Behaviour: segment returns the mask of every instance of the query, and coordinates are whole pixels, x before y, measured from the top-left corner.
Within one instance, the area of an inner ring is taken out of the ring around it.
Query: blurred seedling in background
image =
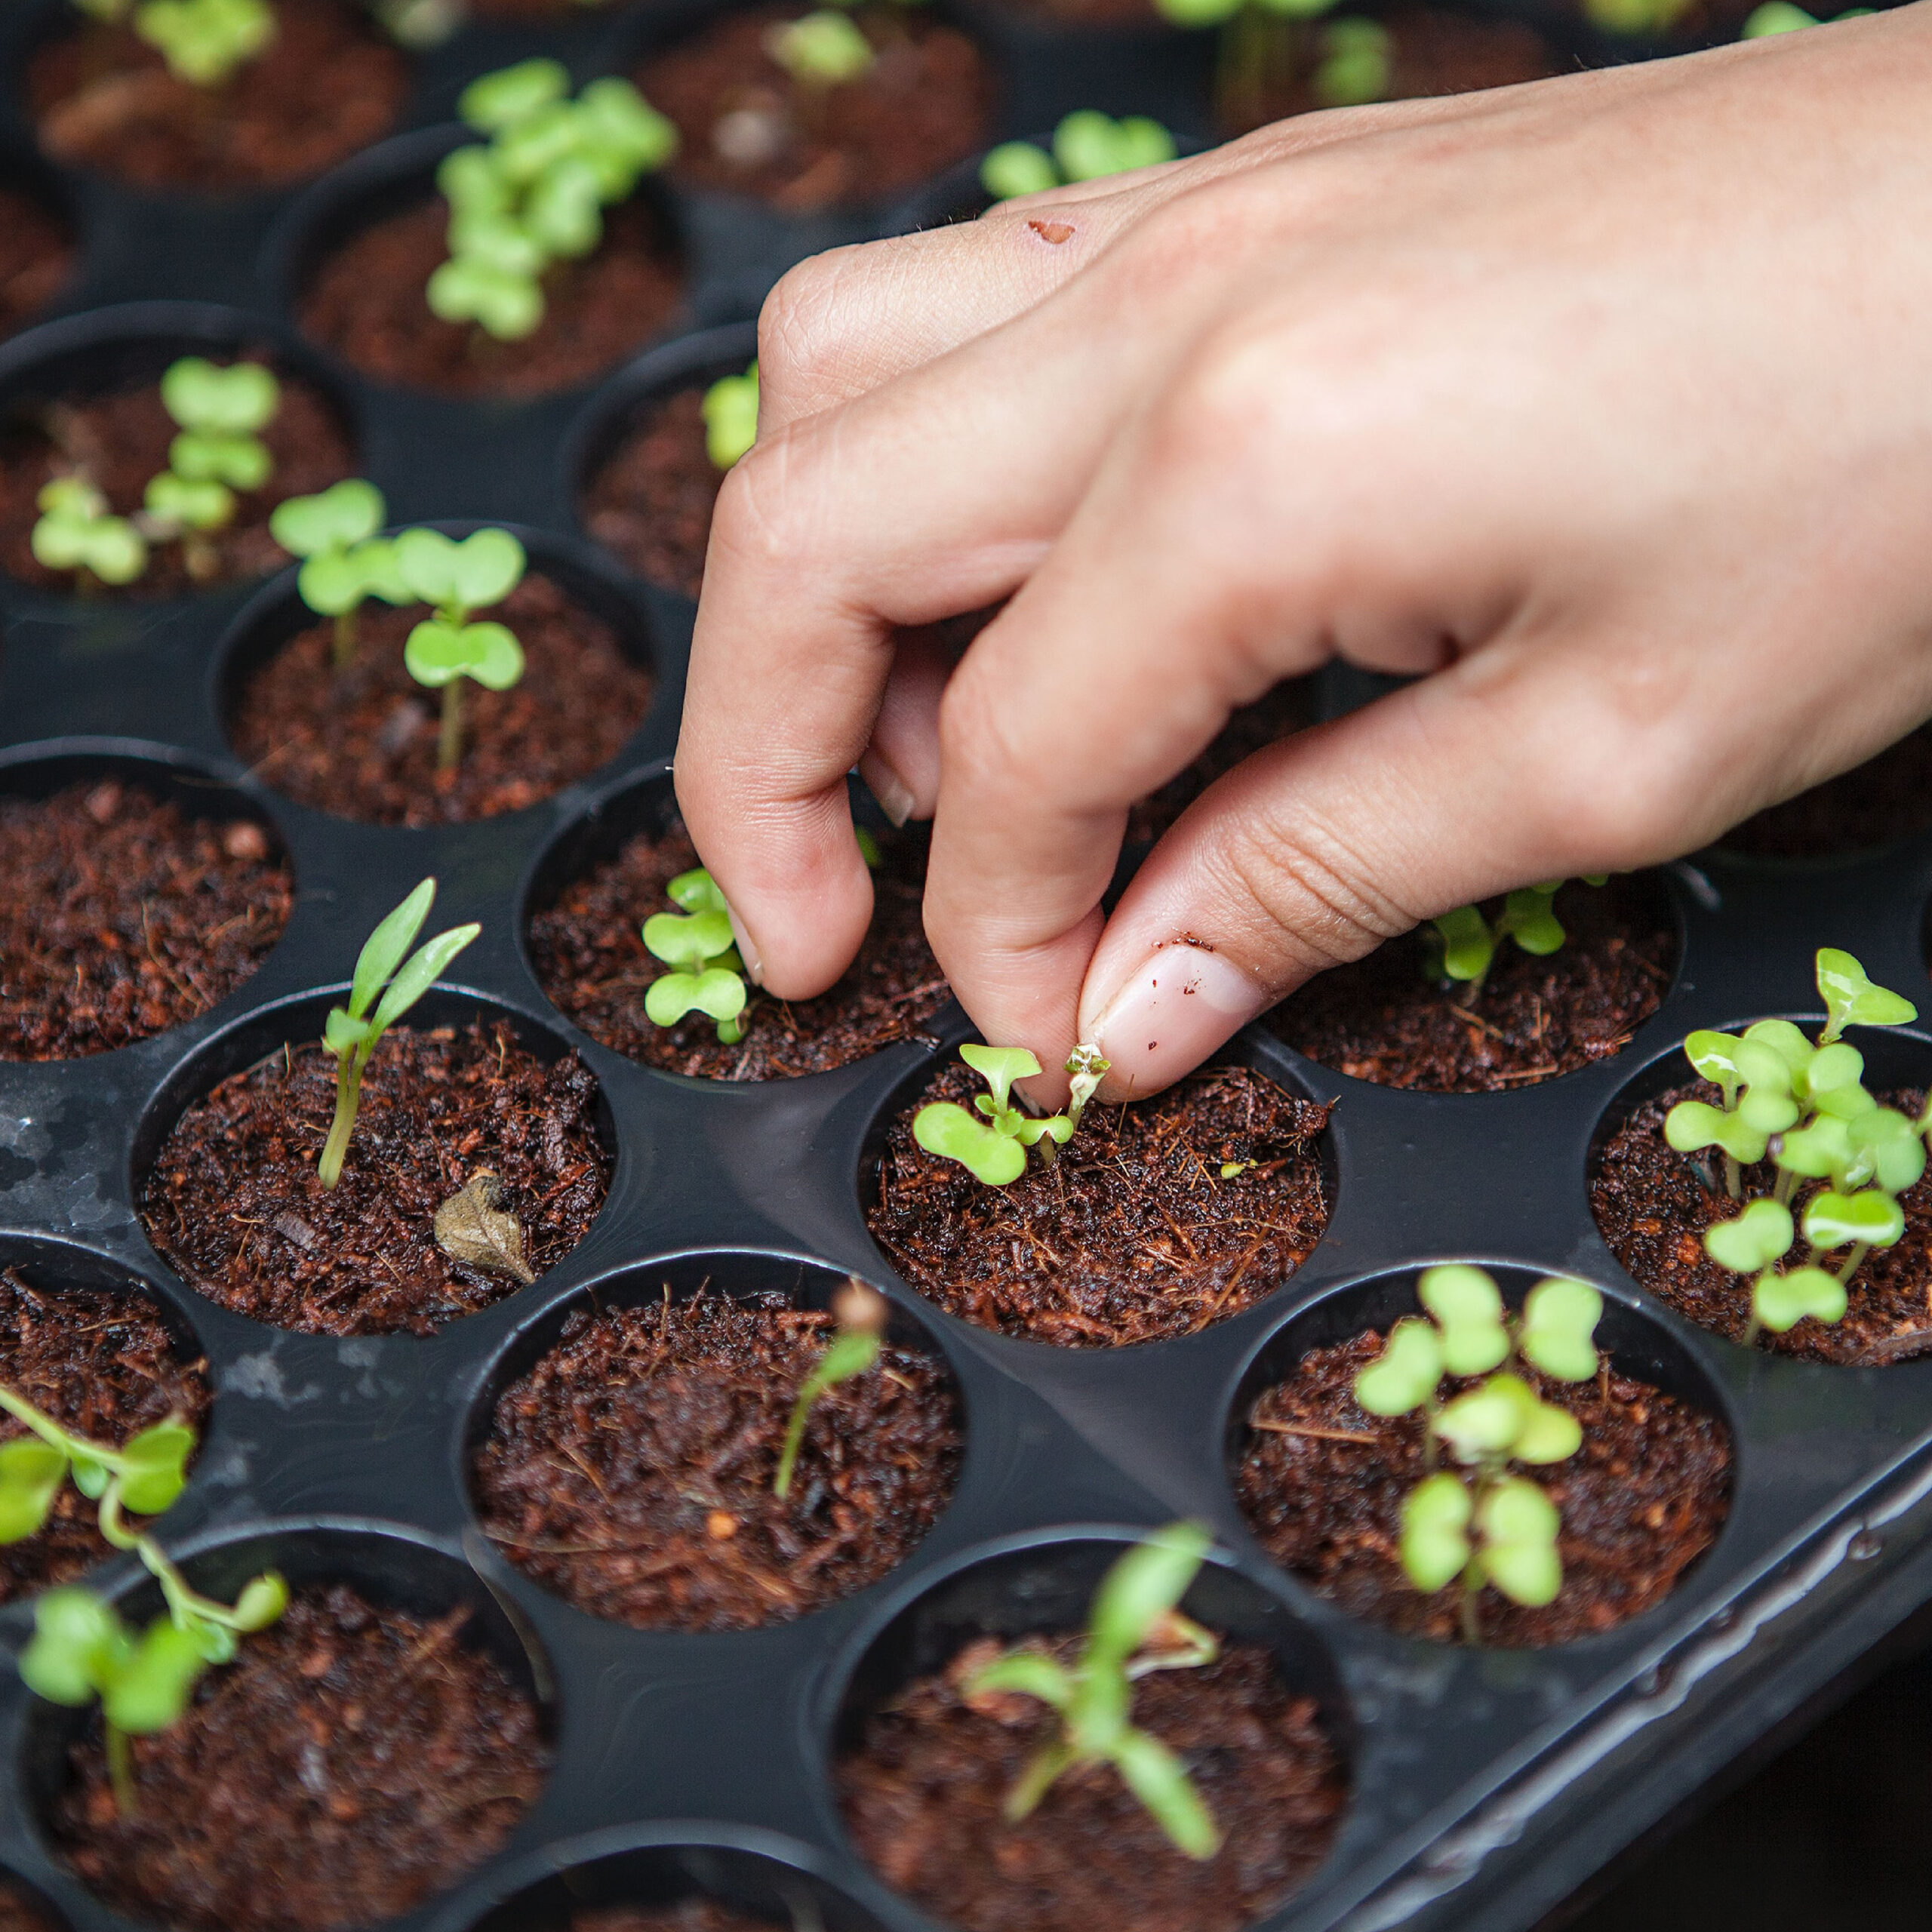
[[[435,880],[427,877],[401,904],[379,923],[362,948],[355,967],[348,1004],[329,1011],[323,1044],[337,1063],[337,1100],[332,1124],[317,1168],[321,1185],[329,1190],[337,1185],[355,1127],[365,1070],[383,1033],[425,995],[454,959],[479,934],[481,926],[474,923],[450,929],[426,942],[411,956],[410,952],[435,900]]]
[[[672,1027],[693,1011],[701,1012],[715,1022],[721,1043],[736,1044],[743,1038],[748,992],[724,896],[707,871],[698,867],[671,879],[665,889],[680,912],[655,913],[645,921],[641,934],[648,952],[672,969],[651,982],[645,995],[647,1017],[658,1027]]]
[[[425,296],[432,312],[451,323],[472,323],[497,341],[516,340],[533,334],[546,314],[545,276],[555,263],[589,256],[603,239],[603,210],[629,198],[644,174],[664,166],[676,151],[675,126],[649,106],[631,83],[611,76],[592,81],[571,100],[568,72],[556,60],[537,57],[475,80],[459,97],[459,113],[490,143],[457,148],[440,164],[436,180],[451,211],[447,235],[451,257],[430,275]]]
[[[1747,39],[1774,36],[1823,24],[1823,17],[1814,15],[1788,0],[1766,0],[1766,4],[1757,7],[1744,22],[1740,38]],[[1870,16],[1875,9],[1856,6],[1831,17],[1836,21]]]
[[[464,680],[470,679],[499,692],[512,688],[524,675],[523,648],[513,632],[500,622],[472,620],[474,611],[502,602],[521,580],[528,562],[521,543],[509,532],[496,528],[478,531],[459,542],[433,530],[405,530],[394,541],[395,579],[408,596],[433,606],[435,616],[414,626],[405,644],[405,662],[412,678],[442,694],[437,763],[439,773],[453,773],[462,761],[464,728]]]
[[[199,88],[213,89],[224,86],[242,65],[264,52],[276,38],[279,23],[269,0],[75,0],[83,12],[106,23],[131,20],[134,32],[160,51],[174,77]]]
[[[1220,1640],[1177,1608],[1212,1546],[1209,1532],[1199,1524],[1181,1521],[1153,1533],[1113,1564],[1092,1598],[1084,1642],[1074,1662],[1064,1664],[1036,1644],[1021,1644],[970,1673],[959,1688],[967,1704],[1016,1694],[1045,1703],[1057,1715],[1056,1729],[1007,1794],[1002,1810],[1010,1823],[1029,1817],[1060,1776],[1089,1764],[1109,1764],[1177,1848],[1198,1862],[1213,1858],[1223,1836],[1178,1758],[1163,1743],[1131,1723],[1134,1681],[1156,1671],[1201,1668],[1220,1656]]]
[[[281,548],[304,560],[297,577],[297,591],[310,611],[334,620],[333,663],[338,674],[353,666],[358,649],[358,613],[363,601],[373,595],[394,605],[412,601],[413,594],[400,578],[395,541],[377,537],[387,516],[384,500],[376,486],[362,479],[349,478],[315,495],[287,498],[271,514],[270,532]]]
[[[828,1390],[874,1367],[880,1355],[890,1308],[884,1297],[854,1276],[833,1299],[832,1310],[838,1333],[802,1381],[792,1411],[773,1486],[774,1495],[781,1501],[789,1498],[811,1408]]]
[[[989,1091],[975,1098],[972,1111],[952,1101],[933,1101],[919,1109],[912,1122],[913,1138],[924,1150],[961,1164],[986,1186],[1008,1186],[1025,1172],[1028,1148],[1038,1148],[1043,1164],[1054,1165],[1058,1148],[1072,1140],[1084,1109],[1110,1064],[1091,1044],[1078,1045],[1065,1066],[1072,1080],[1069,1103],[1063,1113],[1042,1116],[1027,1114],[1011,1097],[1014,1083],[1042,1072],[1036,1057],[1026,1049],[969,1043],[959,1048],[961,1059],[986,1081]]]
[[[1583,12],[1592,23],[1613,34],[1659,35],[1667,32],[1691,4],[1691,0],[1583,0]]]
[[[1172,161],[1178,152],[1174,137],[1159,122],[1145,116],[1131,116],[1118,120],[1093,110],[1080,110],[1065,116],[1054,132],[1051,152],[1033,143],[1014,140],[996,146],[985,156],[979,171],[981,186],[997,202]]]
[[[862,78],[875,65],[878,57],[869,39],[847,13],[829,7],[770,27],[764,44],[770,57],[791,77],[800,122],[809,132],[817,133],[823,129],[826,98],[833,89]]]
[[[725,376],[709,386],[700,406],[706,431],[707,454],[715,468],[728,472],[752,448],[756,438],[760,394],[758,365],[755,360],[743,374]]]
[[[1532,955],[1546,956],[1560,951],[1568,935],[1552,909],[1555,897],[1566,881],[1561,880],[1511,891],[1493,925],[1475,905],[1461,907],[1432,920],[1429,941],[1432,966],[1438,977],[1466,984],[1470,1001],[1479,995],[1501,944],[1507,940]],[[1583,883],[1598,888],[1607,882],[1607,874],[1584,876]]]
[[[1220,118],[1229,125],[1252,125],[1267,118],[1269,101],[1293,88],[1304,74],[1316,101],[1329,108],[1364,104],[1386,98],[1392,82],[1393,45],[1387,30],[1377,22],[1352,15],[1315,26],[1337,5],[1337,0],[1155,0],[1158,11],[1174,24],[1188,29],[1219,28],[1221,35],[1217,65],[1216,96]]]
[[[1509,1316],[1494,1279],[1481,1268],[1454,1264],[1423,1271],[1417,1293],[1429,1318],[1404,1317],[1392,1327],[1380,1355],[1358,1373],[1353,1387],[1356,1403],[1369,1414],[1391,1418],[1420,1412],[1425,1420],[1425,1457],[1432,1468],[1440,1448],[1459,1466],[1427,1474],[1404,1502],[1398,1551],[1402,1567],[1417,1589],[1432,1594],[1460,1577],[1460,1623],[1465,1641],[1481,1641],[1480,1595],[1486,1585],[1521,1607],[1540,1607],[1553,1601],[1561,1588],[1558,1512],[1542,1487],[1512,1471],[1512,1463],[1541,1467],[1567,1460],[1582,1444],[1581,1426],[1567,1410],[1544,1401],[1508,1364],[1518,1358],[1557,1381],[1581,1383],[1597,1374],[1601,1361],[1592,1338],[1603,1309],[1601,1294],[1586,1284],[1561,1277],[1542,1280],[1529,1291],[1520,1318]],[[1443,1399],[1442,1380],[1484,1377],[1476,1386]]]
[[[137,580],[146,568],[149,555],[146,540],[131,520],[110,514],[106,497],[85,478],[72,475],[57,478],[42,488],[36,500],[42,513],[30,534],[30,548],[35,559],[50,571],[75,572],[78,589],[85,595],[100,584],[120,587]]]
[[[242,362],[223,368],[198,357],[186,357],[171,365],[161,380],[162,401],[180,430],[170,445],[169,468],[148,482],[140,524],[150,540],[179,539],[188,573],[198,581],[217,574],[220,560],[209,537],[233,521],[237,507],[236,491],[258,491],[270,481],[273,468],[272,454],[257,434],[272,420],[280,405],[280,386],[272,372],[257,364]]]

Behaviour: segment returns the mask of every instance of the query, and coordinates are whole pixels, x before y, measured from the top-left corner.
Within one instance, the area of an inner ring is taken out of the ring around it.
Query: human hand
[[[779,285],[761,325],[761,436],[720,496],[676,766],[686,823],[735,910],[748,964],[786,998],[823,991],[854,954],[871,894],[848,823],[844,775],[860,759],[889,808],[935,817],[925,919],[937,958],[984,1034],[1057,1065],[1076,1038],[1100,1041],[1115,1098],[1164,1086],[1305,978],[1438,912],[1536,879],[1652,864],[1867,756],[1932,710],[1932,392],[1921,368],[1932,255],[1922,238],[1932,24],[1914,9],[1706,54],[1457,99],[1307,116],[1195,161],[1004,205],[977,223],[819,258]],[[1432,675],[1353,715],[1259,753],[1211,787],[1154,850],[1109,920],[1100,910],[1129,805],[1191,761],[1238,706],[1334,655],[1371,669]],[[1011,596],[957,666],[893,632]]]

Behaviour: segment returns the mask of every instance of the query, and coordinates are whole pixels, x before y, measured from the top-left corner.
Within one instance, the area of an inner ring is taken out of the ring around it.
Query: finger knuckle
[[[761,307],[758,331],[760,389],[769,406],[783,412],[796,398],[808,397],[847,352],[855,309],[851,297],[854,281],[870,274],[867,248],[855,246],[835,249],[808,258],[788,271],[772,288]]]

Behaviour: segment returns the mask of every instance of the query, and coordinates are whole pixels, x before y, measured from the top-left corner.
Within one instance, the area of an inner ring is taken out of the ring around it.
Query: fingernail
[[[749,938],[737,913],[728,908],[728,915],[736,943],[747,976],[755,985],[763,986],[763,971],[761,956]]]
[[[1204,947],[1178,943],[1156,950],[1117,992],[1093,1029],[1097,1045],[1112,1064],[1102,1091],[1117,1101],[1158,1091],[1202,1061],[1269,1002],[1265,989],[1233,961]]]
[[[869,749],[862,755],[858,765],[859,774],[889,820],[896,827],[903,827],[912,816],[917,801],[914,793],[894,768],[875,751]]]

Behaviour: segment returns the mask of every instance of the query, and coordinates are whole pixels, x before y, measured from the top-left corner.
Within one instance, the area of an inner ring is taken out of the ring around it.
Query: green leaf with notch
[[[1842,1318],[1847,1306],[1846,1288],[1827,1272],[1815,1266],[1804,1266],[1782,1275],[1767,1271],[1757,1280],[1753,1290],[1752,1312],[1758,1324],[1773,1333],[1785,1333],[1807,1316],[1830,1326]]]
[[[1509,1356],[1511,1344],[1503,1321],[1503,1302],[1494,1278],[1481,1268],[1455,1263],[1426,1269],[1418,1278],[1417,1296],[1441,1331],[1443,1366],[1448,1374],[1459,1377],[1483,1374],[1500,1365]]]
[[[1859,960],[1848,952],[1836,949],[1820,949],[1816,957],[1817,984],[1827,1008],[1827,1024],[1818,1041],[1821,1047],[1835,1041],[1848,1025],[1893,1026],[1909,1023],[1917,1018],[1917,1009],[1907,998],[1872,983]]]
[[[1544,1373],[1564,1382],[1581,1383],[1598,1372],[1600,1358],[1592,1337],[1604,1309],[1602,1294],[1595,1287],[1573,1278],[1552,1277],[1538,1282],[1527,1296],[1517,1343],[1524,1358]]]
[[[514,687],[523,674],[525,657],[515,635],[502,624],[488,621],[454,624],[434,618],[415,625],[405,642],[404,662],[412,678],[429,688],[441,688],[456,678],[466,676],[491,689],[501,691]]]
[[[1386,1417],[1411,1413],[1426,1402],[1440,1382],[1444,1367],[1442,1343],[1438,1331],[1427,1321],[1410,1316],[1394,1324],[1379,1357],[1358,1373],[1352,1388],[1356,1402],[1367,1413]]]
[[[1441,1471],[1422,1480],[1404,1500],[1398,1548],[1403,1570],[1417,1589],[1429,1593],[1441,1589],[1463,1572],[1474,1552],[1467,1533],[1473,1512],[1472,1501],[1465,1482],[1452,1472]]]
[[[1486,1494],[1476,1514],[1476,1525],[1482,1540],[1481,1565],[1486,1580],[1508,1599],[1526,1607],[1540,1607],[1553,1601],[1560,1592],[1563,1573],[1556,1544],[1561,1523],[1556,1507],[1539,1486],[1521,1478],[1507,1478]]]
[[[1894,1244],[1904,1235],[1905,1219],[1903,1210],[1889,1195],[1875,1189],[1847,1195],[1830,1191],[1817,1193],[1804,1207],[1803,1233],[1814,1247],[1828,1251],[1854,1244],[1882,1248]]]
[[[1714,1224],[1706,1231],[1703,1243],[1707,1252],[1721,1266],[1736,1273],[1755,1273],[1786,1254],[1792,1244],[1795,1233],[1790,1212],[1783,1204],[1766,1198],[1753,1201],[1737,1217]]]
[[[1026,1152],[1017,1139],[1002,1134],[954,1102],[939,1101],[924,1106],[914,1116],[913,1134],[915,1142],[928,1152],[965,1166],[981,1183],[994,1186],[1005,1186],[1018,1179],[1026,1168]]]

